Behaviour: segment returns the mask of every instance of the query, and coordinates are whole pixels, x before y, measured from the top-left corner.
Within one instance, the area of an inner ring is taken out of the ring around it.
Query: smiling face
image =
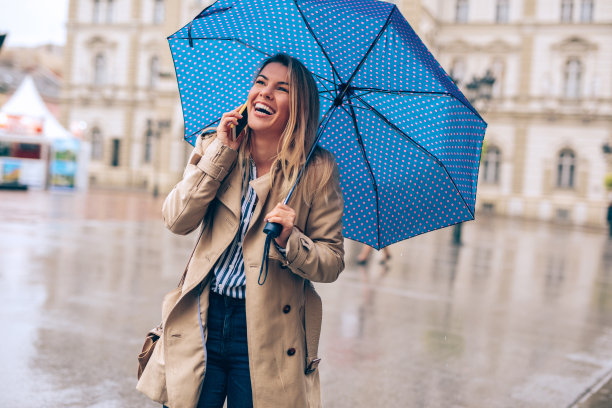
[[[248,124],[251,130],[258,134],[260,133],[268,133],[274,136],[280,137],[286,126],[289,117],[290,97],[290,85],[288,67],[276,62],[271,62],[264,67],[258,75],[249,93],[247,101],[248,117]]]

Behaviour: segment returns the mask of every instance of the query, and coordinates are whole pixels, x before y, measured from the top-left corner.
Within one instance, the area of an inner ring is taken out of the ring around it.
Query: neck
[[[280,135],[275,135],[267,133],[257,133],[251,130],[250,147],[250,152],[257,168],[258,177],[268,173],[272,164],[276,158],[280,139]]]

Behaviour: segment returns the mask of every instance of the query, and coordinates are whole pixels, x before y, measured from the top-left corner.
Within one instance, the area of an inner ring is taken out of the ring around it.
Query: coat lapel
[[[229,209],[238,221],[240,219],[241,211],[241,202],[240,197],[241,193],[243,166],[239,159],[233,170],[223,182],[219,188],[217,195],[217,199]]]
[[[254,190],[257,196],[257,202],[247,230],[247,235],[249,232],[253,225],[256,224],[263,210],[266,206],[266,201],[270,191],[270,173],[269,173],[256,179],[251,181],[250,185]]]

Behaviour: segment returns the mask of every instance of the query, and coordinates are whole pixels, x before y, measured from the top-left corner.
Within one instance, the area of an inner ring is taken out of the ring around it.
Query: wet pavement
[[[464,225],[462,247],[451,246],[451,229],[440,230],[391,246],[392,261],[380,264],[381,253],[374,253],[365,267],[354,263],[360,245],[347,240],[347,269],[336,283],[316,285],[324,300],[324,317],[320,356],[324,406],[333,408],[388,407],[552,407],[604,408],[612,406],[612,248],[604,232],[514,220],[482,218]],[[136,357],[146,331],[158,323],[162,296],[176,285],[196,237],[176,236],[165,230],[160,218],[161,200],[139,193],[94,191],[86,195],[63,192],[0,192],[0,325],[4,329],[0,357],[0,391],[5,407],[158,407],[135,391]]]

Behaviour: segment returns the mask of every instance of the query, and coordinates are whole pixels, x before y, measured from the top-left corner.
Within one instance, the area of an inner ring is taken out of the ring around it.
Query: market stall
[[[34,188],[63,188],[83,190],[87,189],[88,148],[89,144],[75,137],[58,122],[45,105],[31,77],[27,76],[15,93],[0,110],[0,185],[23,186]]]

